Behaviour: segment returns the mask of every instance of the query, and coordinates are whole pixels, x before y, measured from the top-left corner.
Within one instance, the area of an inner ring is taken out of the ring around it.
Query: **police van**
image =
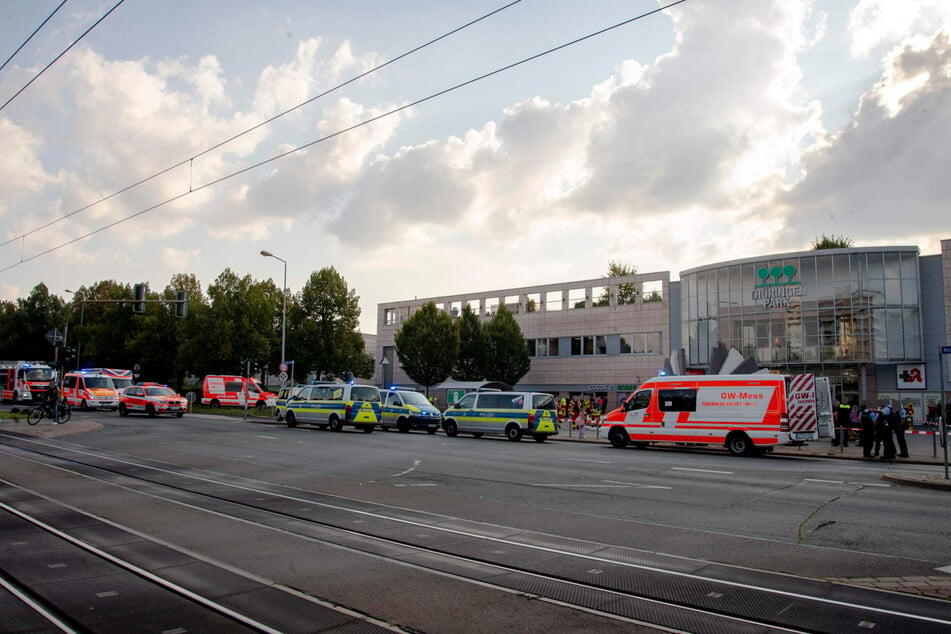
[[[380,427],[385,431],[389,428],[394,426],[401,432],[405,433],[413,429],[425,430],[430,434],[435,434],[442,424],[442,413],[428,401],[423,394],[412,390],[392,388],[382,394],[382,416]]]
[[[527,433],[537,442],[544,442],[549,437],[558,434],[557,407],[555,399],[551,394],[532,392],[519,392],[481,391],[467,394],[443,413],[445,434],[450,437],[456,437],[460,432],[469,433],[478,438],[486,434],[504,434],[510,441],[518,441]]]
[[[379,389],[375,386],[357,385],[346,383],[319,383],[301,387],[297,393],[289,396],[286,401],[284,416],[287,426],[293,428],[302,423],[317,425],[321,429],[328,428],[333,431],[340,431],[345,426],[353,426],[367,433],[371,433],[381,420],[381,397]]]

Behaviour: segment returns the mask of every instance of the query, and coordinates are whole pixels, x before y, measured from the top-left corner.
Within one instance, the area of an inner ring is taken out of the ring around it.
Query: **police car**
[[[118,411],[121,416],[126,416],[130,413],[144,413],[151,417],[161,414],[173,414],[178,417],[182,417],[187,409],[187,400],[166,386],[154,385],[134,385],[123,389],[120,393]]]
[[[444,412],[444,429],[447,436],[454,437],[461,432],[471,433],[476,439],[486,434],[502,434],[512,441],[519,441],[525,434],[529,434],[537,442],[543,442],[551,436],[558,434],[558,423],[555,399],[551,394],[530,392],[470,392]]]
[[[392,388],[381,395],[383,399],[380,427],[385,431],[390,427],[394,426],[401,432],[407,432],[411,429],[418,429],[425,430],[430,434],[435,434],[442,424],[442,413],[428,401],[423,394],[410,390]]]

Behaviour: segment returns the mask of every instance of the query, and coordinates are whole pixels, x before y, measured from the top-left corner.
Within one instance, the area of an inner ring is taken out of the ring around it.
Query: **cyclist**
[[[51,408],[52,416],[52,424],[58,424],[58,416],[59,394],[58,383],[56,380],[52,380],[46,392],[46,403]]]

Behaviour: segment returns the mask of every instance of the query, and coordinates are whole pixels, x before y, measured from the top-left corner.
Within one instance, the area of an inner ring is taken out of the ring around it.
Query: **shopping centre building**
[[[718,358],[711,350],[735,350],[768,370],[790,374],[813,373],[828,377],[837,397],[875,404],[889,400],[914,403],[917,418],[926,418],[928,406],[941,401],[941,381],[947,394],[951,389],[948,376],[950,353],[939,360],[941,346],[948,346],[951,329],[951,240],[943,240],[941,254],[921,256],[916,246],[865,247],[776,254],[712,264],[681,272],[679,281],[671,281],[669,272],[577,281],[393,302],[378,305],[376,383],[413,385],[399,366],[393,340],[402,323],[419,307],[431,301],[456,318],[467,304],[487,322],[503,303],[513,314],[525,337],[533,363],[517,387],[567,395],[598,395],[614,405],[644,380],[662,372],[671,357],[682,360],[684,372],[705,373]]]

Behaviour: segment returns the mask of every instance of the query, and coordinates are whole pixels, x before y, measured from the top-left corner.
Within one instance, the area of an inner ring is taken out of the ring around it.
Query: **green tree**
[[[637,286],[633,283],[622,283],[617,286],[617,305],[634,304],[638,293]],[[609,263],[609,269],[608,273],[605,277],[610,278],[628,276],[637,274],[637,269],[633,266],[619,261],[611,260]],[[605,288],[601,296],[594,304],[599,306],[608,305],[610,300],[608,288]]]
[[[53,360],[54,348],[44,335],[54,328],[63,331],[65,313],[64,308],[65,304],[62,298],[50,294],[45,284],[41,283],[34,287],[27,299],[17,299],[15,306],[6,304],[3,309],[4,319],[10,321],[4,326],[5,336],[3,359],[36,360]]]
[[[449,376],[454,367],[459,347],[458,335],[448,314],[438,309],[434,302],[429,302],[418,309],[409,319],[405,321],[395,336],[396,351],[404,370],[411,379],[427,388],[442,382]]]
[[[529,371],[531,364],[529,353],[522,331],[512,314],[504,305],[500,305],[498,311],[492,319],[484,328],[489,341],[489,353],[485,379],[492,381],[499,381],[513,386]]]
[[[853,240],[843,235],[839,235],[833,234],[829,236],[822,234],[821,238],[817,236],[812,243],[813,250],[835,249],[846,248],[851,248],[854,244]]]
[[[68,345],[79,347],[79,367],[102,367],[131,368],[138,361],[136,352],[129,347],[129,343],[134,340],[142,326],[141,315],[132,314],[131,301],[133,294],[132,286],[112,280],[103,280],[88,286],[82,286],[73,295],[73,301],[68,317],[69,324]],[[147,312],[153,305],[147,303]]]
[[[301,377],[312,371],[319,377],[330,378],[344,377],[348,371],[363,377],[373,376],[373,357],[366,353],[364,341],[358,330],[360,313],[359,299],[354,290],[349,288],[344,278],[331,266],[312,272],[300,294],[293,297],[288,297],[287,356],[295,361],[296,376]]]
[[[482,380],[485,376],[486,366],[489,350],[489,343],[482,324],[478,316],[468,304],[463,309],[461,317],[454,324],[456,329],[459,346],[457,359],[451,374],[452,378],[462,381],[475,381]]]

